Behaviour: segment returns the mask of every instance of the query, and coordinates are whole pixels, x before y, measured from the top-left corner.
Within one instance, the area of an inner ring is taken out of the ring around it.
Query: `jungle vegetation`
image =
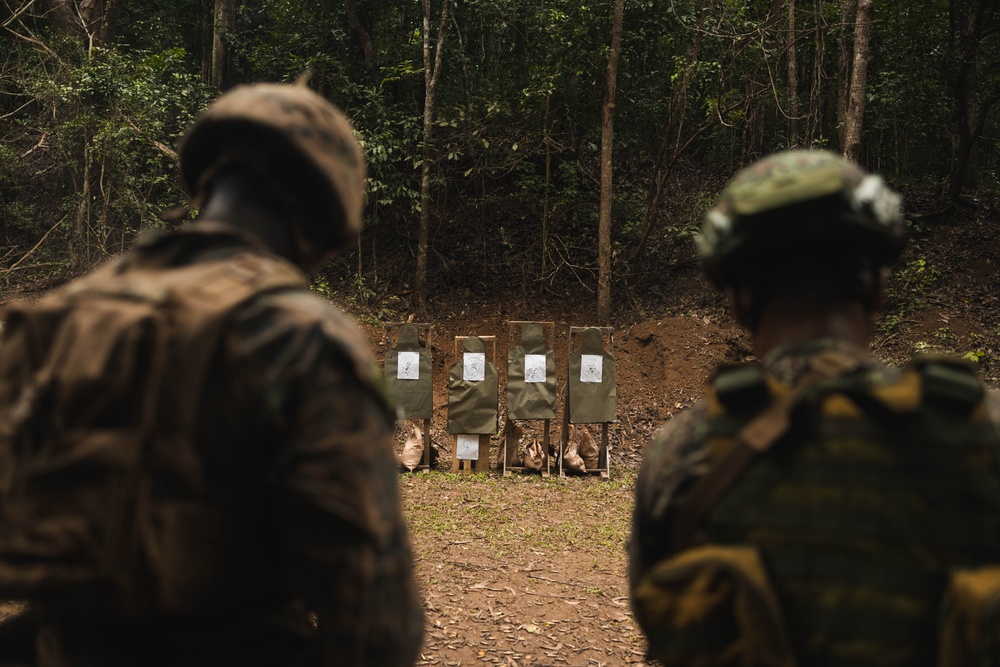
[[[411,297],[414,310],[425,311],[428,289],[474,275],[533,291],[576,280],[595,292],[599,320],[609,319],[612,290],[630,291],[676,260],[676,245],[688,243],[702,212],[732,171],[765,153],[791,146],[825,147],[845,153],[901,188],[919,188],[941,209],[971,207],[1000,194],[1000,2],[988,0],[213,0],[2,0],[0,42],[0,269],[8,287],[54,285],[125,249],[142,231],[166,226],[161,212],[185,205],[176,166],[177,142],[195,115],[219,93],[242,82],[293,81],[308,69],[312,87],[348,112],[368,155],[370,174],[366,227],[356,249],[327,268],[328,274],[364,299],[390,293]]]

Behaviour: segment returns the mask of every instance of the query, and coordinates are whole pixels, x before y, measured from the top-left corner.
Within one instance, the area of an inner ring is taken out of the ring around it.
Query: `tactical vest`
[[[0,359],[0,596],[82,606],[90,613],[155,610],[170,612],[210,608],[234,593],[244,562],[249,533],[222,508],[209,506],[192,492],[200,482],[196,430],[209,364],[218,359],[226,320],[239,305],[266,291],[304,288],[304,275],[289,263],[245,249],[230,257],[168,268],[143,266],[132,255],[103,267],[32,305],[9,310]]]
[[[844,367],[831,373],[813,373],[802,384],[789,388],[754,364],[723,370],[713,380],[705,442],[713,467],[681,500],[673,520],[672,544],[686,548],[655,566],[633,591],[636,611],[650,630],[650,653],[667,665],[888,666],[987,664],[970,659],[996,651],[1000,573],[989,564],[1000,563],[1000,438],[985,405],[984,390],[974,371],[952,361],[928,360],[913,363],[898,374]]]

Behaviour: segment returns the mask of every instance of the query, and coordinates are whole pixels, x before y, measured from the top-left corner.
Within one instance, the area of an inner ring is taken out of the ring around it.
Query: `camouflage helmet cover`
[[[855,164],[830,151],[801,149],[782,152],[767,157],[738,172],[724,190],[716,206],[707,213],[697,243],[706,274],[718,287],[733,284],[736,270],[756,260],[769,249],[794,243],[802,253],[826,251],[828,241],[842,239],[858,252],[867,254],[882,265],[888,266],[898,258],[905,244],[906,233],[899,195],[889,189],[880,176],[868,174]]]
[[[325,255],[355,238],[361,227],[366,169],[363,153],[347,117],[329,102],[303,85],[255,84],[235,87],[212,103],[195,122],[182,141],[180,156],[182,174],[186,189],[197,199],[222,165],[238,160],[254,163],[265,176],[288,176],[286,163],[273,158],[277,155],[291,157],[317,178],[295,185],[322,188],[319,197],[334,234],[323,233],[325,248],[301,248],[306,256]],[[300,246],[309,243],[307,230],[293,230]]]

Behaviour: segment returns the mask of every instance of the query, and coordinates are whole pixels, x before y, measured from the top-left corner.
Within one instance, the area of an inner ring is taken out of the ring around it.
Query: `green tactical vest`
[[[793,398],[781,434],[741,472],[699,521],[687,549],[657,565],[637,588],[636,611],[650,628],[650,652],[665,664],[746,664],[875,667],[998,663],[974,659],[996,653],[1000,580],[995,568],[960,587],[961,575],[1000,561],[1000,437],[987,412],[982,386],[974,371],[952,361],[916,361],[896,374],[862,369],[811,384]],[[713,380],[704,442],[715,468],[730,455],[753,421],[775,403],[795,393],[755,364],[723,370]],[[984,653],[981,642],[970,649],[963,618],[993,625],[973,628],[995,645]]]

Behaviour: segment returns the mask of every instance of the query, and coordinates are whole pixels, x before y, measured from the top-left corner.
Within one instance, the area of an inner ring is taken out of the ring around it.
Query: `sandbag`
[[[599,458],[600,450],[594,438],[586,426],[577,427],[579,435],[579,444],[578,451],[588,469],[595,469],[599,467]]]
[[[411,472],[420,465],[423,454],[423,432],[418,426],[414,425],[410,434],[405,442],[401,453],[397,455],[397,459],[402,467]]]
[[[521,448],[521,458],[523,467],[532,470],[541,470],[544,462],[544,453],[542,447],[536,437],[530,445]]]
[[[564,447],[563,458],[563,467],[573,472],[581,473],[586,473],[586,465],[583,459],[579,454],[579,437],[575,427],[571,425],[569,440]]]

